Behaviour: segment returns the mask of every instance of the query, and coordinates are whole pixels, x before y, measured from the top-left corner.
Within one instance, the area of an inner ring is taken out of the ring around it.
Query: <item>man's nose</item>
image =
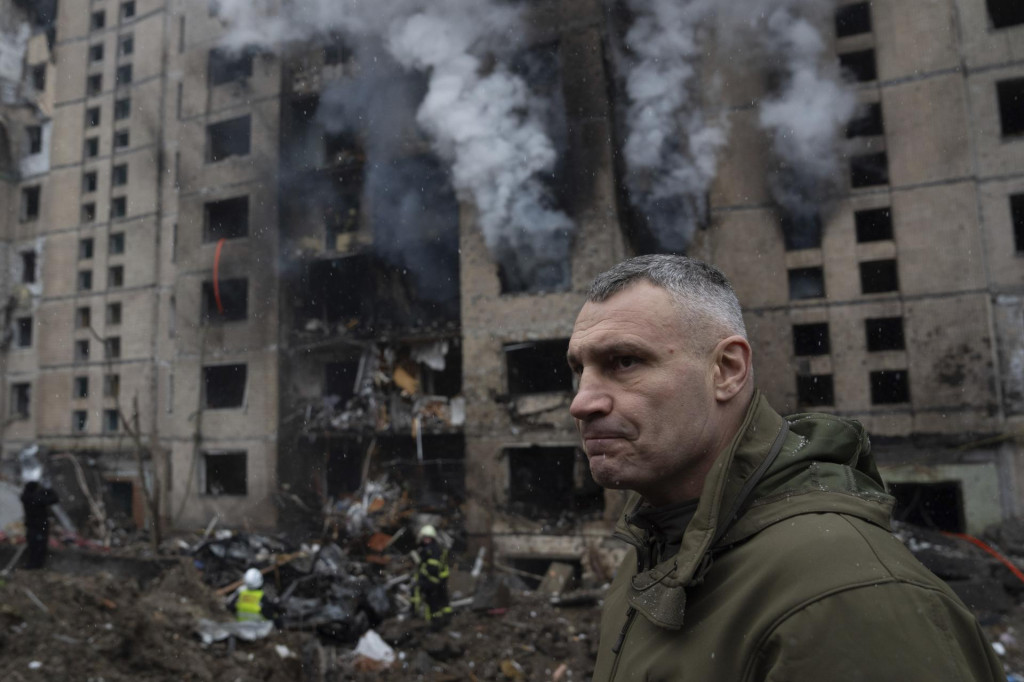
[[[612,406],[611,396],[598,378],[591,373],[585,370],[580,374],[577,392],[570,406],[570,413],[573,418],[582,421],[587,421],[610,413]]]

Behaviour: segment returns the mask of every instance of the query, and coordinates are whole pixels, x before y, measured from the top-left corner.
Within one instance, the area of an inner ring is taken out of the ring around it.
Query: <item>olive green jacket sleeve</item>
[[[821,599],[787,616],[770,634],[759,648],[759,654],[744,679],[771,682],[826,680],[834,682],[994,682],[1007,679],[1000,663],[972,614],[943,591],[904,583],[891,583],[843,591]]]

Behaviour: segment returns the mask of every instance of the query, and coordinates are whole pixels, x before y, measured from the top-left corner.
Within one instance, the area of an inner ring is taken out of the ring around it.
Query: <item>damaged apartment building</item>
[[[473,183],[497,172],[467,162],[460,134],[479,122],[431,119],[441,67],[400,66],[392,44],[353,40],[344,22],[293,22],[309,34],[273,33],[272,13],[247,33],[234,26],[230,0],[95,0],[72,3],[6,3],[0,59],[0,189],[5,311],[2,474],[13,480],[19,451],[38,443],[54,464],[70,454],[107,480],[106,505],[140,526],[149,522],[142,491],[153,491],[160,517],[171,527],[204,526],[212,519],[258,527],[306,525],[383,474],[402,483],[423,510],[440,511],[465,527],[470,542],[527,571],[558,558],[600,577],[611,571],[607,538],[623,497],[593,484],[568,411],[573,385],[563,356],[583,294],[593,276],[632,253],[682,250],[715,263],[731,278],[745,310],[760,385],[779,412],[825,410],[864,422],[905,520],[971,533],[1023,511],[1024,467],[1019,442],[1024,416],[1024,18],[1011,0],[939,0],[925,10],[895,1],[777,3],[806,13],[820,43],[813,59],[843,74],[835,165],[826,192],[804,173],[811,161],[786,155],[784,127],[811,128],[814,120],[773,123],[765,103],[799,83],[798,48],[765,28],[743,49],[726,39],[728,16],[693,25],[657,24],[690,37],[648,44],[701,44],[677,63],[695,74],[672,114],[683,155],[701,172],[668,176],[680,185],[705,175],[687,194],[657,203],[660,174],[632,170],[631,129],[637,94],[628,65],[642,62],[631,33],[659,3],[576,0],[477,4],[522,11],[521,37],[481,51],[473,77],[530,86],[511,119],[540,121],[554,156],[528,183],[552,229],[526,242],[494,220],[488,194]],[[685,239],[664,237],[660,224],[687,222]],[[779,188],[798,188],[793,204]],[[709,149],[713,163],[695,163]]]

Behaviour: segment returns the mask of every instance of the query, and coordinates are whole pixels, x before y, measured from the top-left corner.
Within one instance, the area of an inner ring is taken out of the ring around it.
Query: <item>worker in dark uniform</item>
[[[44,567],[47,558],[50,522],[48,508],[59,501],[57,494],[40,482],[42,472],[40,467],[33,467],[22,473],[25,485],[20,498],[24,508],[24,520],[26,531],[27,555],[26,569],[40,569]]]
[[[433,629],[440,629],[449,621],[452,611],[449,603],[448,588],[448,578],[450,573],[447,550],[438,540],[436,529],[430,525],[424,525],[418,533],[419,547],[412,555],[417,564],[417,580],[413,602],[416,608]]]

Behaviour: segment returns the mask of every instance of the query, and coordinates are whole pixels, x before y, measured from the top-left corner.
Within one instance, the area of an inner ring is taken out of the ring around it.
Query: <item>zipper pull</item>
[[[626,635],[632,620],[636,612],[636,608],[631,606],[627,609],[626,616],[626,620],[617,640],[612,649],[612,653],[617,655],[623,646]]]

